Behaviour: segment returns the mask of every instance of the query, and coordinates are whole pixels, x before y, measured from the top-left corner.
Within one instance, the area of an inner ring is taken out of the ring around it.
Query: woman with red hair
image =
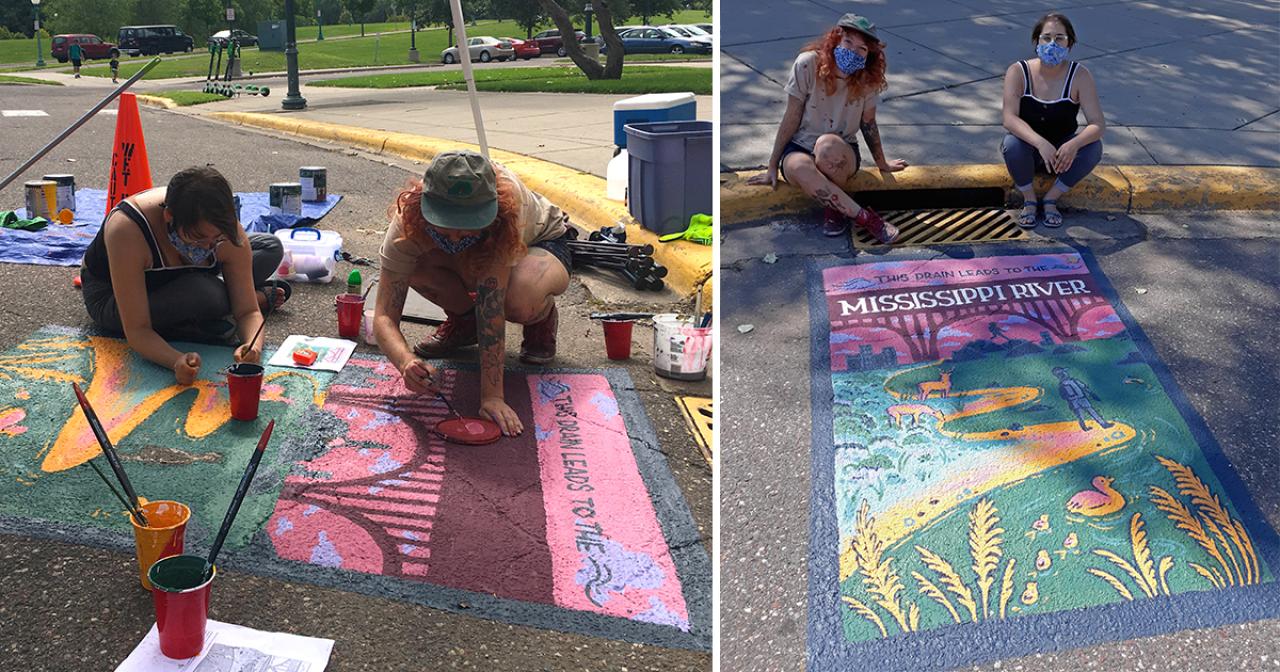
[[[898,230],[873,211],[857,204],[842,188],[861,166],[856,135],[859,128],[879,170],[892,173],[908,167],[904,160],[886,160],[875,119],[877,96],[886,88],[884,43],[877,38],[875,26],[867,18],[846,13],[828,33],[806,47],[796,59],[787,85],[788,101],[766,172],[749,178],[748,184],[767,184],[776,189],[779,174],[825,206],[823,233],[829,236],[844,235],[851,220],[888,244],[898,237]]]
[[[374,332],[378,345],[400,372],[407,389],[423,393],[432,392],[435,369],[424,360],[442,357],[467,346],[480,345],[480,414],[494,421],[507,436],[520,434],[524,426],[505,401],[503,384],[506,321],[525,325],[520,360],[532,364],[546,364],[554,359],[558,318],[555,297],[567,290],[570,265],[567,216],[548,200],[525,187],[510,170],[471,151],[450,151],[436,156],[422,179],[401,192],[389,210],[391,222],[381,248],[381,286],[375,307]],[[410,349],[399,326],[403,309],[410,288],[445,310],[447,318],[432,336]]]

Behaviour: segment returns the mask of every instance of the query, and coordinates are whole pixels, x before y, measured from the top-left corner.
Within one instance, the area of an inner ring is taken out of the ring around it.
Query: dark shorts
[[[82,63],[83,62],[79,59],[71,59],[72,64],[76,67],[80,67]]]
[[[571,273],[572,267],[572,261],[571,252],[568,246],[568,242],[576,237],[571,225],[567,225],[566,232],[557,238],[534,243],[531,247],[545,250],[554,256],[563,265],[567,272]]]
[[[787,179],[783,168],[784,160],[789,154],[796,152],[801,152],[813,157],[813,152],[796,143],[790,140],[784,148],[779,160],[778,168],[779,174],[783,179]],[[856,173],[860,167],[861,161],[859,148],[856,143],[847,143],[851,148],[855,159],[854,166],[854,173]]]

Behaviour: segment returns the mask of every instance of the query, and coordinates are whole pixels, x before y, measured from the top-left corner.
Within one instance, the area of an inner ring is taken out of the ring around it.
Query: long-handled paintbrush
[[[107,486],[115,497],[124,505],[126,510],[132,513],[132,508],[124,497],[107,478],[103,472],[94,460],[90,459],[88,463]]]
[[[274,428],[274,419],[268,424],[260,438],[255,451],[252,455],[232,500],[206,562],[203,573],[207,577],[226,538],[256,472]]]
[[[127,507],[139,523],[145,526],[149,525],[141,510],[138,498],[131,484],[107,435],[87,398],[79,387],[77,383],[73,382],[73,387],[82,410],[113,472],[120,483],[124,492],[128,499]]]

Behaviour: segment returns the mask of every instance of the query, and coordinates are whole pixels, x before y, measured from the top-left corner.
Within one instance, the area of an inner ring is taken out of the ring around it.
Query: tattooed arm
[[[480,352],[480,383],[481,413],[496,422],[505,435],[518,435],[522,430],[522,424],[512,409],[505,403],[504,390],[505,334],[506,330],[505,297],[510,275],[510,267],[501,264],[498,269],[481,279],[477,288],[476,307],[478,345]]]
[[[876,109],[875,101],[871,100],[864,110],[860,124],[860,128],[868,148],[871,153],[876,165],[881,171],[890,172],[900,171],[907,167],[907,161],[901,160],[887,161],[882,146],[877,122],[875,117]]]
[[[410,288],[409,276],[384,270],[379,280],[381,287],[377,295],[374,320],[374,334],[379,347],[401,374],[407,388],[416,392],[424,393],[432,390],[434,369],[416,356],[409,347],[400,328],[403,308]]]

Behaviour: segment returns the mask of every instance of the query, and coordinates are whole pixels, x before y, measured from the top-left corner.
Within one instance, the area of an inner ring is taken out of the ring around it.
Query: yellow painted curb
[[[179,107],[177,103],[167,98],[142,94],[135,94],[136,101],[145,105],[166,109],[175,109]]]
[[[623,203],[606,199],[606,181],[602,178],[567,167],[499,149],[490,148],[490,156],[510,169],[529,187],[545,196],[568,213],[574,223],[585,229],[594,230],[622,221],[628,224],[628,242],[639,244],[652,243],[655,249],[654,258],[669,269],[665,282],[683,298],[691,298],[698,288],[710,293],[712,266],[712,248],[684,241],[659,243],[656,235],[638,226]],[[372,152],[393,154],[426,163],[442,151],[462,149],[480,150],[476,145],[395,132],[381,131],[285,117],[271,114],[222,112],[209,115],[228,122],[360,147]]]
[[[1060,205],[1090,210],[1127,212],[1194,209],[1280,210],[1280,169],[1207,166],[1127,166],[1101,165],[1060,200]],[[964,164],[960,165],[912,166],[898,173],[882,174],[877,170],[862,169],[844,186],[848,192],[948,189],[996,188],[1011,191],[1014,186],[1004,166],[996,164]],[[721,216],[727,226],[780,213],[816,208],[815,202],[792,185],[780,181],[777,190],[746,184],[746,179],[761,171],[746,171],[735,173],[722,173],[720,178]],[[1046,191],[1053,180],[1051,176],[1037,176],[1038,192]]]

